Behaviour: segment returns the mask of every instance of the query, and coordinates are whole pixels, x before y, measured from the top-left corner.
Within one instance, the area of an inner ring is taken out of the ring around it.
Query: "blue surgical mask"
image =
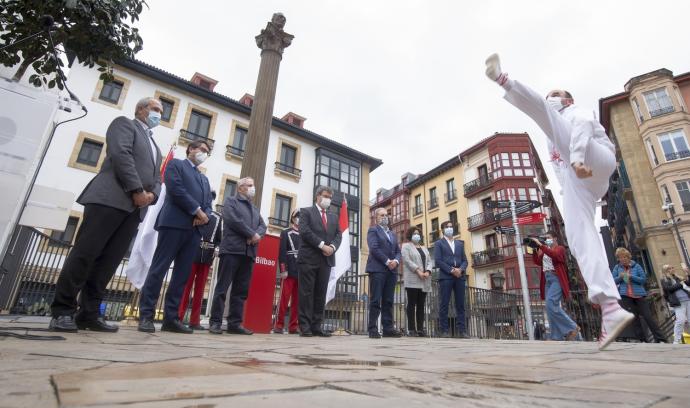
[[[146,120],[147,124],[149,128],[153,128],[159,125],[160,123],[161,117],[161,113],[154,111],[150,111]]]
[[[411,239],[413,243],[417,243],[421,242],[421,236],[418,234],[413,234],[411,238]]]
[[[454,229],[452,227],[448,227],[444,229],[444,235],[449,238],[454,236],[453,235]]]
[[[551,246],[553,243],[554,242],[553,239],[546,239],[545,241],[548,246]]]

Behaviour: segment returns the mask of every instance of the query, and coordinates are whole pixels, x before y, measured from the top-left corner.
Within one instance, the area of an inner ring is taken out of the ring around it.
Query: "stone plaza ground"
[[[213,336],[201,331],[191,335],[163,333],[149,334],[137,332],[134,326],[122,326],[118,334],[82,332],[78,334],[60,334],[65,340],[26,340],[8,336],[0,337],[0,407],[204,407],[390,407],[422,406],[475,407],[690,407],[690,347],[682,345],[616,343],[605,352],[598,352],[596,344],[583,342],[546,342],[409,338],[373,340],[363,336],[342,336],[327,338],[303,338],[293,335]],[[25,328],[46,329],[47,318],[0,316],[0,332],[26,334]],[[32,330],[29,334],[47,336],[57,333]]]

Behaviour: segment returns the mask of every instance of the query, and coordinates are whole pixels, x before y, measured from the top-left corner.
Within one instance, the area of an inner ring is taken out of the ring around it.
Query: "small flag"
[[[335,266],[331,268],[331,272],[328,284],[328,288],[326,298],[326,304],[335,297],[336,285],[338,279],[349,270],[350,270],[352,265],[350,248],[349,227],[348,210],[346,201],[343,200],[339,216],[339,225],[342,236],[341,243],[335,254]]]

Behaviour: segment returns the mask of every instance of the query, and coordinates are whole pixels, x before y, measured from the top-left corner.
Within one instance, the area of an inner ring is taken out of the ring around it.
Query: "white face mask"
[[[255,196],[256,190],[255,186],[250,186],[252,187],[248,187],[247,194],[250,198],[253,198]]]
[[[194,158],[197,165],[199,165],[206,161],[208,157],[208,154],[204,152],[200,151],[196,153],[195,152]]]
[[[320,203],[320,207],[325,210],[329,208],[331,204],[331,199],[329,198],[322,197]]]
[[[453,237],[453,235],[454,229],[452,227],[448,227],[444,229],[444,235],[449,238]]]
[[[413,234],[411,238],[413,243],[419,243],[421,240],[421,236],[418,234]]]
[[[549,106],[553,109],[559,112],[564,108],[561,97],[557,97],[551,96],[546,98],[546,101]]]
[[[296,226],[300,225],[299,224],[299,217],[295,217],[293,221],[293,224]]]

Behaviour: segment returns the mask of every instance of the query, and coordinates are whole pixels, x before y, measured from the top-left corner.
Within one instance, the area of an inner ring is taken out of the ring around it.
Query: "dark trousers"
[[[319,264],[315,264],[298,263],[299,272],[298,277],[298,318],[301,332],[318,332],[322,330],[322,325],[324,317],[325,302],[331,268],[327,263],[325,259]]]
[[[426,293],[420,288],[406,288],[407,300],[406,312],[407,316],[408,330],[411,334],[424,330],[425,305]]]
[[[163,320],[170,321],[177,320],[180,301],[193,264],[194,258],[200,244],[201,236],[196,228],[188,229],[160,228],[158,235],[157,245],[147,277],[141,291],[140,306],[140,318],[154,319],[155,310],[160,294],[163,282],[172,262],[174,261],[174,268],[166,290]]]
[[[380,314],[381,316],[382,328],[384,332],[389,332],[394,330],[393,315],[393,305],[395,288],[397,280],[397,272],[393,271],[389,272],[368,273],[369,277],[369,294],[370,298],[369,305],[368,333],[378,333],[378,320]]]
[[[666,340],[665,336],[663,335],[651,313],[648,302],[645,297],[637,298],[632,298],[622,295],[620,303],[622,307],[635,315],[635,319],[633,322],[633,328],[636,336],[640,341],[645,342],[647,341],[645,334],[640,321],[640,318],[644,319],[647,325],[652,333],[655,340]]]
[[[78,320],[85,321],[98,319],[100,304],[104,297],[106,288],[135,236],[140,220],[140,210],[138,209],[130,213],[110,207],[94,204],[87,204],[84,209],[83,221],[78,232],[74,246],[66,259],[56,285],[56,293],[51,307],[53,316],[73,315],[77,310],[77,297],[80,292]]]
[[[448,314],[451,292],[454,294],[456,317],[456,327],[459,332],[464,333],[466,332],[465,314],[464,307],[464,302],[466,278],[462,277],[463,278],[456,278],[439,280],[440,293],[441,297],[439,307],[439,326],[442,333],[447,333],[449,329]]]
[[[244,310],[244,304],[247,298],[254,264],[254,259],[245,255],[224,254],[220,255],[218,279],[214,290],[210,320],[210,324],[221,324],[225,305],[226,295],[231,284],[228,320],[228,327],[236,328],[242,325]]]
[[[178,316],[180,320],[183,320],[189,303],[189,296],[192,295],[192,308],[189,320],[190,325],[200,325],[200,313],[205,289],[210,268],[211,265],[206,263],[193,263],[191,272],[184,289],[179,308]]]

